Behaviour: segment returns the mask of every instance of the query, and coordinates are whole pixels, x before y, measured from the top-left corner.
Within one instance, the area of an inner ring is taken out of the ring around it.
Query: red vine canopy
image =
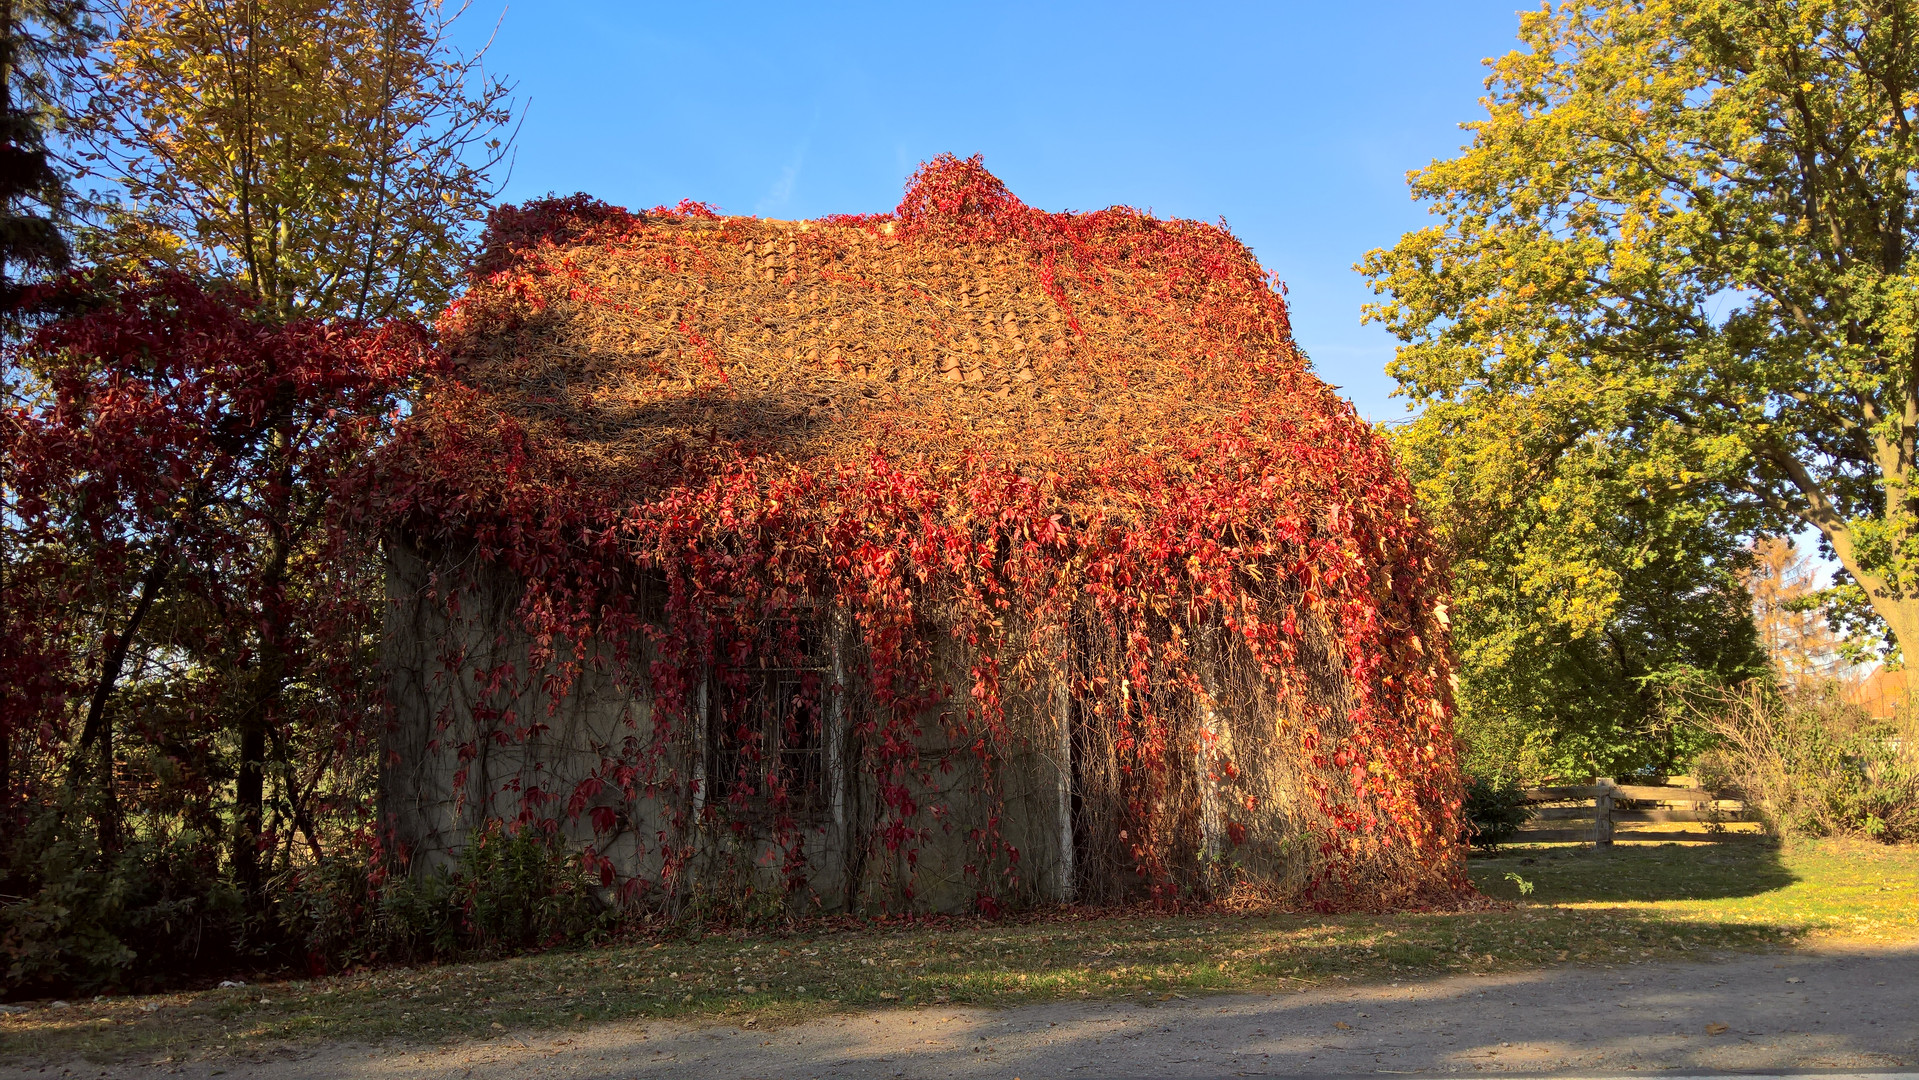
[[[720,216],[699,203],[633,214],[577,195],[498,210],[467,294],[441,321],[455,374],[429,393],[384,464],[384,519],[423,546],[468,550],[526,583],[518,615],[564,672],[586,661],[586,641],[645,637],[655,659],[635,678],[654,699],[653,760],[660,763],[694,669],[780,609],[826,602],[844,607],[858,629],[872,706],[862,733],[869,767],[900,779],[875,833],[894,854],[926,839],[928,808],[911,783],[929,724],[986,759],[1023,737],[1011,703],[1036,682],[1059,681],[1105,733],[1113,777],[1112,860],[1153,893],[1175,893],[1194,824],[1176,792],[1206,787],[1235,846],[1280,812],[1303,837],[1292,885],[1323,897],[1427,898],[1462,888],[1441,568],[1388,447],[1310,368],[1294,344],[1281,291],[1225,228],[1120,209],[1053,214],[1026,207],[978,162],[942,157],[920,168],[894,214],[789,222]],[[991,822],[974,831],[983,896],[1008,860]],[[1261,745],[1223,740],[1207,726],[1234,694]],[[1255,755],[1278,755],[1290,780],[1256,793],[1241,778]],[[668,765],[628,765],[619,782],[633,789],[692,782]],[[642,614],[632,586],[636,567],[665,579],[664,613]],[[936,657],[952,643],[968,657],[958,679]]]

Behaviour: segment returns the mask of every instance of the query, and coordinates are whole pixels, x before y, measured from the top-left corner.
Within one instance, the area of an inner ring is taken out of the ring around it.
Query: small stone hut
[[[467,294],[441,321],[448,360],[384,462],[391,604],[385,643],[393,711],[382,775],[382,813],[417,867],[443,865],[489,834],[535,828],[566,846],[614,897],[631,904],[990,910],[1047,902],[1244,897],[1372,905],[1429,901],[1462,888],[1441,570],[1390,452],[1294,347],[1281,290],[1224,228],[1122,209],[1062,215],[1027,208],[974,160],[940,159],[922,168],[894,214],[792,222],[721,216],[695,203],[634,214],[575,196],[498,211]]]

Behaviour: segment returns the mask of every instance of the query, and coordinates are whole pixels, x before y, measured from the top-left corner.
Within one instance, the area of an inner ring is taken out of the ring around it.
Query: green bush
[[[1512,779],[1496,773],[1492,776],[1468,776],[1466,783],[1465,813],[1469,828],[1468,841],[1474,845],[1488,851],[1509,840],[1533,814],[1526,804],[1524,789]]]
[[[5,863],[0,868],[0,996],[13,997],[41,993],[94,993],[123,989],[154,989],[261,962],[271,943],[260,939],[238,892],[216,873],[215,844],[191,831],[130,839],[113,855],[103,857],[92,831],[69,816],[50,812],[30,822],[4,851]]]
[[[354,966],[359,964],[494,957],[533,948],[595,940],[612,928],[617,913],[602,899],[576,853],[537,829],[510,833],[496,826],[468,843],[454,863],[419,872],[377,840],[365,840],[352,857],[341,857],[292,873],[283,886],[278,918],[290,934],[304,941],[310,966]]]
[[[238,974],[303,968],[309,973],[375,963],[494,957],[555,944],[593,941],[611,929],[615,914],[602,899],[577,855],[537,830],[509,834],[498,827],[476,838],[452,864],[416,873],[379,843],[362,841],[316,863],[288,871],[268,886],[265,899],[249,905],[220,860],[221,844],[189,831],[130,840],[104,858],[91,829],[75,823],[79,815],[48,814],[11,839],[0,867],[0,997],[144,991]]]

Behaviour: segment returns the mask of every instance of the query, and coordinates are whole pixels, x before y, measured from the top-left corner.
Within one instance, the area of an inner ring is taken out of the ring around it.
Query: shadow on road
[[[1497,1072],[1590,1074],[1645,1070],[1728,1072],[1908,1068],[1919,1062],[1919,1030],[1910,1009],[1919,996],[1919,947],[1908,945],[1744,957],[1716,963],[1653,963],[1559,968],[1479,977],[1469,975],[1259,995],[1203,996],[1147,1002],[1063,1002],[1001,1010],[930,1007],[843,1014],[772,1030],[656,1023],[599,1025],[558,1038],[508,1035],[486,1042],[390,1053],[345,1048],[240,1069],[238,1074],[288,1080],[341,1076],[417,1078],[566,1076],[572,1080],[655,1077],[694,1080],[921,1078],[1310,1076]],[[185,1069],[196,1076],[233,1063]]]

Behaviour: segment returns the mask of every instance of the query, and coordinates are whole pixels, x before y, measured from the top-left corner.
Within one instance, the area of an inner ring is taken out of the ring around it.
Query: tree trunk
[[[1815,521],[1842,565],[1865,593],[1873,610],[1887,625],[1901,650],[1912,649],[1919,653],[1919,596],[1906,596],[1887,586],[1882,577],[1864,571],[1858,561],[1853,535],[1849,529],[1833,526],[1823,521]]]
[[[174,535],[169,535],[142,582],[139,598],[120,635],[107,634],[103,642],[104,652],[101,671],[89,701],[88,711],[73,758],[69,761],[68,786],[76,790],[83,785],[85,753],[96,743],[100,746],[97,778],[102,799],[97,813],[100,841],[103,851],[111,852],[118,848],[117,796],[113,773],[113,731],[107,706],[122,674],[128,652],[154,602],[164,587],[171,569]]]
[[[115,770],[114,728],[109,716],[102,724],[97,743],[97,760],[96,767],[100,784],[100,798],[97,821],[100,848],[103,854],[115,853],[120,849],[119,816]]]
[[[249,898],[257,896],[262,883],[259,858],[263,821],[264,785],[265,725],[256,708],[250,708],[242,722],[240,736],[240,762],[236,784],[236,818],[232,857],[236,877]]]
[[[250,696],[240,720],[240,740],[232,860],[236,877],[250,898],[260,898],[263,880],[259,857],[263,838],[265,777],[269,727],[273,720],[286,679],[288,627],[285,606],[285,580],[292,547],[292,445],[289,417],[273,428],[268,447],[270,480],[266,517],[268,557],[261,576],[259,661]]]
[[[0,718],[0,827],[10,832],[15,824],[11,817],[12,800],[11,791],[11,749],[10,730],[5,720]]]
[[[1880,596],[1868,590],[1875,612],[1886,621],[1902,650],[1912,650],[1919,655],[1919,598],[1896,598]]]

